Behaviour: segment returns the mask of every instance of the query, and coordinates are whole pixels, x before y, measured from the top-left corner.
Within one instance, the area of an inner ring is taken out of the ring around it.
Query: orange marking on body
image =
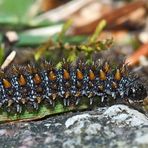
[[[52,71],[50,71],[49,75],[49,79],[53,81],[56,80],[56,76],[54,72]]]
[[[93,87],[93,83],[91,82],[89,82],[89,87]]]
[[[37,97],[36,99],[38,104],[41,103],[42,99],[41,97]]]
[[[39,94],[40,93],[43,91],[42,87],[37,87],[36,90]]]
[[[121,74],[128,76],[128,72],[125,65],[123,65],[120,69]]]
[[[89,72],[89,78],[90,80],[94,80],[95,78],[94,72],[91,70]]]
[[[19,71],[16,66],[13,66],[12,69],[12,73],[14,74],[18,74],[19,72]]]
[[[78,81],[77,82],[77,88],[81,88],[82,87],[82,83]]]
[[[27,69],[29,73],[33,73],[33,68],[29,63],[27,66]]]
[[[75,97],[79,97],[81,94],[82,93],[78,91],[77,93],[76,91]]]
[[[36,73],[33,79],[36,85],[37,84],[41,83],[41,77],[37,74]]]
[[[70,87],[70,83],[68,82],[66,82],[65,85],[66,87]]]
[[[21,86],[27,85],[26,84],[26,80],[23,75],[20,75],[20,77],[18,81]]]
[[[21,103],[24,104],[28,101],[24,98],[21,98]]]
[[[52,94],[52,99],[55,100],[57,95],[56,94]]]
[[[84,77],[82,72],[78,69],[77,70],[77,79],[82,80],[83,78]]]
[[[121,80],[121,74],[119,69],[117,69],[114,77],[116,81],[117,80]]]
[[[125,71],[125,67],[123,65],[120,67],[120,71],[123,75]]]
[[[93,95],[92,91],[90,94],[89,92],[88,98],[91,98]]]
[[[65,95],[66,100],[70,95],[70,92],[66,92]]]
[[[105,63],[103,67],[104,72],[107,73],[109,72],[110,67],[108,63],[109,62],[105,62]]]
[[[112,83],[112,88],[116,89],[117,87],[117,83],[113,82]]]
[[[70,79],[70,75],[68,71],[64,69],[64,71],[63,76],[65,80],[69,80]]]
[[[102,80],[106,80],[106,75],[104,71],[102,70],[100,70],[99,74],[99,78]]]
[[[3,84],[5,88],[10,88],[11,86],[11,84],[8,80],[4,79],[3,80]]]
[[[99,90],[103,91],[103,85],[100,85],[98,86]]]
[[[57,84],[51,84],[51,88],[53,89],[57,89]]]
[[[8,105],[6,106],[10,107],[13,103],[13,100],[8,100]]]

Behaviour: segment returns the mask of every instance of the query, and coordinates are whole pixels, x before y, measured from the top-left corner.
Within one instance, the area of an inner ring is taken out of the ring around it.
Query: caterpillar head
[[[142,102],[144,99],[145,97],[146,99],[147,93],[146,89],[142,83],[138,82],[133,82],[133,83],[127,90],[127,96],[130,100],[131,98],[131,101],[136,102]]]

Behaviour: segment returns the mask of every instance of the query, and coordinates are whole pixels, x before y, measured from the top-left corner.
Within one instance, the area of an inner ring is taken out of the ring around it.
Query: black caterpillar
[[[18,66],[14,66],[7,71],[2,71],[1,69],[0,76],[0,110],[12,113],[14,112],[18,114],[22,112],[22,108],[24,107],[29,110],[30,108],[34,110],[38,110],[41,104],[50,106],[54,107],[56,100],[60,99],[64,106],[77,105],[81,102],[81,98],[84,96],[87,102],[89,99],[89,105],[93,105],[94,102],[93,99],[96,98],[103,104],[107,104],[111,100],[115,101],[118,100],[126,100],[139,101],[143,100],[146,96],[146,90],[141,82],[136,78],[129,75],[126,65],[119,66],[113,69],[107,62],[101,63],[101,66],[99,62],[93,62],[92,64],[88,64],[85,62],[79,61],[75,66],[67,62],[63,62],[60,68],[54,68],[56,67],[49,62],[45,61],[38,66],[30,65],[24,67]]]

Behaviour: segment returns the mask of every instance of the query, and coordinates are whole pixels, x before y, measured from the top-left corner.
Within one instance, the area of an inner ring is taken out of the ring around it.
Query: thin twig
[[[7,57],[5,61],[3,63],[1,67],[1,69],[5,69],[14,59],[16,55],[16,51],[12,51]]]

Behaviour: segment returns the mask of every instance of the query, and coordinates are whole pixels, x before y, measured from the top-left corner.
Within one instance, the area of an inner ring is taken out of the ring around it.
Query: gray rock
[[[107,107],[103,108],[99,108],[91,111],[78,112],[72,113],[66,113],[59,115],[53,116],[43,120],[24,123],[24,122],[13,123],[3,124],[0,125],[0,147],[4,148],[7,147],[30,148],[30,147],[35,148],[35,147],[42,148],[62,148],[60,147],[67,148],[84,147],[88,148],[109,147],[113,148],[116,147],[123,148],[121,147],[132,148],[130,147],[137,148],[141,147],[144,148],[148,148],[148,118],[143,114],[139,112],[124,105],[115,105],[108,108]]]

